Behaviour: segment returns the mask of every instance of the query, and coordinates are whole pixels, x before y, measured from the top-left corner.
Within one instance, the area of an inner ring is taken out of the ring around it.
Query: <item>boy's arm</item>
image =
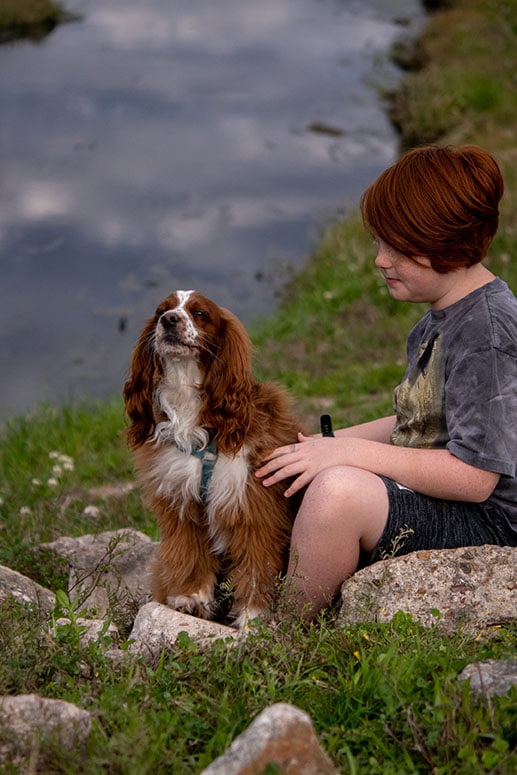
[[[500,473],[484,470],[468,464],[445,449],[423,449],[389,445],[361,439],[350,439],[349,448],[343,451],[350,464],[388,477],[413,490],[432,497],[470,502],[483,502],[490,496],[499,481]]]
[[[394,415],[336,431],[336,437],[378,442],[378,446],[363,445],[356,458],[357,466],[388,477],[411,489],[433,497],[471,502],[482,502],[488,498],[499,481],[500,474],[480,469],[465,462],[447,450],[425,449],[417,449],[391,445],[387,448],[396,419]]]
[[[340,433],[334,438],[319,438],[299,436],[301,443],[289,445],[276,450],[263,460],[263,464],[255,474],[268,486],[287,478],[294,479],[284,494],[289,497],[308,484],[321,471],[329,467],[346,466],[359,468],[388,477],[413,490],[437,498],[474,502],[482,502],[488,498],[499,481],[499,473],[480,469],[466,463],[445,449],[425,449],[397,446],[384,442]],[[368,433],[386,433],[388,422],[367,428]]]
[[[352,437],[381,442],[385,443],[389,443],[391,434],[395,424],[396,417],[393,415],[380,418],[357,425],[335,430],[335,437]]]

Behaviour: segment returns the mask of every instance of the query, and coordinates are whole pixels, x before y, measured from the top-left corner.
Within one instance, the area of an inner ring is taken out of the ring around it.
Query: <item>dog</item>
[[[292,409],[292,400],[285,389],[273,383],[259,383],[253,377],[251,364],[252,348],[248,332],[235,315],[194,290],[177,290],[169,295],[146,322],[132,356],[129,376],[124,387],[125,410],[128,418],[127,443],[133,454],[146,505],[153,511],[160,529],[160,540],[151,569],[152,599],[201,618],[227,621],[238,628],[271,609],[280,576],[286,567],[291,530],[296,510],[294,500],[284,497],[285,482],[267,488],[253,475],[266,453],[277,447],[297,442],[297,432],[301,429]],[[224,613],[224,599],[231,601]]]

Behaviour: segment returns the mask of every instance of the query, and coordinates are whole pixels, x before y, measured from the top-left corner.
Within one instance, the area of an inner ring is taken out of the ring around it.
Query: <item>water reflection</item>
[[[120,391],[132,346],[143,321],[164,294],[177,287],[196,287],[232,309],[247,322],[270,311],[286,265],[300,266],[322,221],[357,201],[360,192],[396,154],[396,140],[376,97],[375,80],[393,81],[398,75],[385,58],[388,46],[402,31],[415,33],[423,18],[418,1],[264,0],[260,3],[150,0],[145,4],[129,0],[67,0],[68,9],[83,16],[81,22],[61,26],[40,45],[24,44],[0,48],[0,258],[2,269],[0,317],[0,417],[25,409],[38,400],[59,401]]]

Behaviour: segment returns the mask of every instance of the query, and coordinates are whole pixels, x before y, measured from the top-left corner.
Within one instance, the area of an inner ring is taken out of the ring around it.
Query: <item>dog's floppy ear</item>
[[[157,374],[161,368],[153,347],[153,337],[155,325],[155,318],[150,318],[142,331],[133,353],[130,368],[130,375],[124,386],[123,394],[125,402],[125,411],[131,422],[127,430],[127,440],[129,447],[134,448],[139,446],[145,442],[154,430],[153,401],[153,390]]]
[[[249,426],[251,414],[251,394],[253,382],[251,370],[251,358],[252,348],[249,336],[243,324],[228,310],[220,307],[221,321],[216,353],[206,373],[204,385],[204,405],[202,409],[202,424],[216,431],[216,443],[221,451],[236,451],[241,445]]]

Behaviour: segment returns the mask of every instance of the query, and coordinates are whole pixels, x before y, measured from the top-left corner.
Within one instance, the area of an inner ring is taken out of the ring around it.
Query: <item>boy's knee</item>
[[[368,498],[368,483],[374,484],[376,480],[383,483],[376,475],[370,472],[350,467],[341,466],[326,469],[318,474],[313,481],[310,486],[314,485],[314,491],[317,496],[340,501],[358,498],[362,501]]]
[[[337,467],[326,469],[314,479],[306,495],[306,504],[314,529],[328,528],[337,524],[342,530],[344,525],[361,540],[365,539],[369,544],[378,538],[386,522],[389,506],[389,502],[386,488],[381,478],[370,472],[350,467]]]

